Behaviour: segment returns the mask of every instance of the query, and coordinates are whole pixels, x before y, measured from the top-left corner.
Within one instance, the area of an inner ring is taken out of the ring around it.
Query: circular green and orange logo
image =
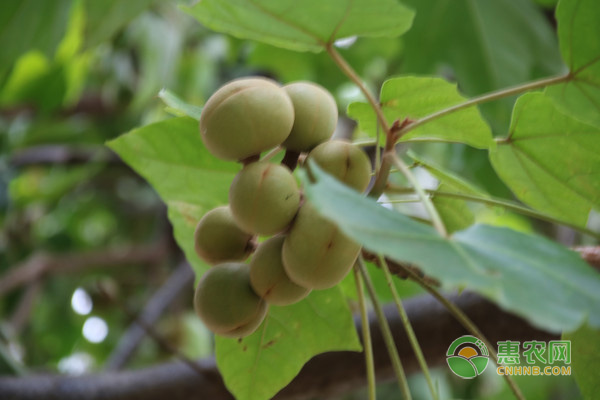
[[[484,372],[489,362],[489,355],[488,350],[484,343],[479,339],[473,336],[465,335],[453,341],[449,347],[447,353],[447,362],[453,373],[462,378],[467,379],[472,379]]]

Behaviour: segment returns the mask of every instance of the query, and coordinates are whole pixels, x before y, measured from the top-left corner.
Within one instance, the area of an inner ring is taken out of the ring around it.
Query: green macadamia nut
[[[319,144],[329,140],[333,133],[336,127],[338,116],[338,112],[336,103],[332,95],[322,87],[313,83],[307,82],[297,82],[282,86],[291,99],[294,107],[295,117],[291,133],[283,143],[284,148],[298,152],[305,152],[309,151]]]
[[[250,281],[253,288],[256,293],[270,304],[282,306],[295,303],[303,299],[310,293],[310,289],[305,288],[296,284],[290,280],[284,269],[282,261],[282,248],[285,236],[275,236],[260,244],[254,254],[250,263]]]
[[[294,121],[294,110],[292,102],[286,92],[272,80],[261,78],[245,78],[233,81],[223,86],[209,98],[202,111],[200,119],[200,133],[207,148],[213,155],[226,160],[243,160],[279,145],[287,138],[291,131]]]
[[[288,168],[282,165],[265,162],[255,162],[247,165],[237,174],[232,183],[229,193],[230,207],[235,220],[243,230],[260,235],[271,235],[283,231],[291,222],[298,210],[300,202],[300,194],[297,182]]]
[[[319,215],[310,203],[305,202],[300,209],[292,227],[285,238],[282,253],[282,259],[285,270],[290,279],[299,285],[312,289],[324,289],[332,287],[339,283],[351,269],[359,254],[361,247],[342,233],[336,225]]]
[[[250,275],[248,265],[241,263],[223,263],[215,266],[207,271],[202,277],[195,291],[194,304],[196,312],[207,327],[216,334],[227,337],[237,338],[246,336],[254,332],[262,322],[265,317],[267,310],[266,302],[255,293],[250,284]]]
[[[319,145],[310,152],[308,158],[317,163],[319,167],[342,182],[360,192],[364,192],[369,184],[371,176],[371,164],[367,155],[358,147],[348,142],[337,140],[332,140]]]
[[[229,206],[220,206],[206,213],[199,222],[196,227],[194,234],[194,248],[199,257],[210,264],[215,264],[227,261],[242,261],[246,259],[252,250],[252,246],[251,242],[253,235],[243,231],[236,223],[230,210]]]

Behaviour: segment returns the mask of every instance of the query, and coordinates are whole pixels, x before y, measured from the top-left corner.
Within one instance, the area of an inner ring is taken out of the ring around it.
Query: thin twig
[[[19,335],[23,328],[27,325],[35,304],[41,292],[42,284],[39,280],[35,280],[28,285],[27,288],[21,297],[19,303],[11,316],[10,321],[13,332],[15,336]]]

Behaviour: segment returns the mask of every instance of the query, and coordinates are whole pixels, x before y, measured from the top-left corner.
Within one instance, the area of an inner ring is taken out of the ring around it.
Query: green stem
[[[390,131],[390,127],[377,100],[364,84],[361,79],[355,71],[337,51],[332,44],[328,44],[325,48],[327,52],[332,59],[338,66],[343,73],[353,82],[357,85],[375,112],[377,119],[386,134]]]
[[[404,370],[402,366],[394,340],[388,323],[376,294],[374,287],[366,269],[363,259],[359,256],[356,266],[357,265],[366,285],[367,290],[372,301],[375,313],[378,320],[386,347],[387,348],[398,383],[403,395],[403,400],[410,400],[412,399]]]
[[[419,364],[422,370],[430,390],[433,399],[438,400],[439,398],[434,386],[428,367],[421,348],[415,334],[394,284],[388,265],[384,257],[378,254],[378,259],[385,276],[388,287],[389,287],[404,327]]]
[[[550,215],[539,212],[520,205],[514,202],[509,201],[492,197],[484,197],[473,195],[449,192],[433,190],[426,190],[426,192],[432,196],[437,196],[460,199],[467,201],[480,203],[492,206],[502,207],[520,214],[548,222],[565,226],[600,240],[600,233],[591,230],[554,217]],[[412,194],[416,192],[411,188],[399,188],[389,187],[386,191],[391,193],[408,194]]]
[[[368,317],[366,301],[364,295],[364,287],[361,275],[356,263],[353,269],[355,283],[359,301],[363,342],[363,346],[365,353],[365,359],[367,375],[369,398],[369,400],[376,400],[376,385],[374,361]]]
[[[487,347],[491,358],[492,358],[495,364],[498,364],[498,358],[493,346],[487,338],[462,310],[443,296],[438,290],[427,283],[413,271],[399,264],[409,276],[441,303],[454,317],[468,332],[482,340]],[[515,397],[519,400],[525,400],[525,398],[511,376],[505,374],[503,375]]]
[[[571,80],[573,75],[569,74],[546,78],[531,82],[507,88],[492,92],[476,97],[464,102],[438,111],[421,118],[403,128],[399,132],[400,137],[412,130],[422,125],[447,115],[464,109],[472,106],[507,97],[527,91],[537,89]]]
[[[443,222],[433,203],[430,198],[425,192],[406,164],[398,157],[394,155],[392,159],[393,164],[403,173],[410,183],[421,200],[431,218],[433,225],[441,236],[445,237],[449,236]]]
[[[325,47],[328,54],[341,70],[361,91],[374,111],[378,122],[386,136],[386,144],[383,155],[381,158],[381,164],[376,166],[377,174],[373,185],[369,193],[370,197],[378,198],[384,191],[389,175],[389,171],[392,165],[390,158],[394,151],[395,135],[392,134],[390,126],[379,103],[370,91],[364,84],[359,76],[340,54],[336,51],[332,44],[329,44]],[[377,139],[376,146],[376,151],[379,152],[379,142]]]

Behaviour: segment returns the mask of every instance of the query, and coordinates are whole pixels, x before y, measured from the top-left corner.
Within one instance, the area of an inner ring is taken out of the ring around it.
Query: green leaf
[[[401,77],[387,80],[383,85],[381,90],[380,101],[387,120],[390,124],[397,120],[401,121],[405,118],[417,119],[467,100],[459,94],[455,84],[450,83],[440,78],[424,77]],[[465,143],[477,148],[488,148],[492,142],[491,131],[482,118],[477,108],[471,107],[445,116],[426,124],[411,131],[402,137],[401,141],[408,141],[412,139],[425,140],[438,140]],[[376,137],[377,122],[374,112],[367,103],[352,103],[348,108],[348,115],[359,122],[360,128],[372,137]]]
[[[174,237],[199,277],[206,267],[195,253],[193,243],[193,233],[198,220],[210,209],[227,203],[229,186],[239,167],[234,163],[229,163],[215,158],[205,147],[199,134],[197,121],[186,116],[163,121],[135,129],[109,142],[108,146],[118,153],[122,159],[151,184],[168,206],[168,215],[174,229]]]
[[[104,0],[100,1],[94,0],[84,0],[86,19],[85,39],[84,48],[88,49],[97,45],[109,39],[127,24],[131,20],[151,5],[155,0],[129,0],[125,1],[119,0]]]
[[[171,112],[177,116],[188,116],[193,118],[199,120],[201,115],[202,107],[196,106],[185,102],[174,94],[168,90],[163,88],[158,95],[161,99],[167,106],[167,110]]]
[[[327,290],[313,291],[307,298],[296,304],[284,307],[271,306],[267,318],[255,333],[240,340],[216,337],[216,360],[226,385],[238,400],[263,400],[270,399],[296,376],[304,364],[316,354],[331,351],[360,351],[361,347],[349,308],[339,288],[335,287]]]
[[[597,372],[600,367],[600,331],[585,325],[576,331],[563,335],[563,339],[571,341],[572,370],[576,380],[584,399],[589,400],[595,399],[600,390],[600,383]]]
[[[225,2],[218,0],[204,0],[191,7],[183,7],[186,11],[212,30],[227,33],[239,38],[256,40],[276,46],[299,51],[321,51],[327,44],[332,43],[337,39],[353,36],[399,36],[410,28],[414,14],[411,10],[394,0],[277,0],[233,0]]]
[[[560,72],[562,67],[555,33],[546,16],[528,0],[463,0],[459,1],[437,0],[403,0],[406,4],[414,8],[416,15],[413,27],[403,38],[405,46],[402,73],[437,74],[455,77],[463,93],[472,96],[496,90]],[[514,97],[483,105],[481,109],[492,124],[495,131],[504,132],[509,122]]]
[[[600,126],[600,23],[600,5],[597,0],[561,0],[558,5],[556,13],[560,48],[564,61],[568,65],[572,78],[569,82],[548,88],[547,93],[554,98],[562,109],[577,118],[585,122]]]
[[[551,99],[541,93],[529,93],[520,97],[515,106],[509,139],[499,142],[496,148],[490,150],[490,158],[493,166],[500,177],[511,189],[520,200],[529,205],[563,220],[585,227],[591,207],[600,207],[600,129],[580,122],[560,112]]]
[[[314,163],[310,166],[317,183],[311,184],[304,175],[305,194],[323,216],[333,221],[348,235],[369,250],[388,256],[397,260],[416,264],[427,274],[439,280],[445,288],[465,287],[485,296],[504,308],[528,319],[532,324],[552,331],[571,330],[577,328],[587,317],[593,326],[600,326],[600,275],[589,267],[578,254],[542,237],[515,232],[509,229],[480,225],[475,225],[446,239],[438,235],[432,227],[418,223],[399,213],[387,209],[347,187],[317,168]]]
[[[141,67],[136,80],[136,88],[134,100],[129,109],[141,111],[147,106],[147,102],[155,98],[156,94],[172,79],[176,72],[180,56],[183,50],[183,31],[173,28],[172,24],[165,19],[151,13],[145,13],[127,26],[126,37],[136,49]]]
[[[57,46],[65,32],[71,6],[71,0],[47,0],[43,1],[35,0],[3,0],[0,6],[0,48],[0,75],[20,56],[30,50],[38,50],[48,57],[52,56]]]

